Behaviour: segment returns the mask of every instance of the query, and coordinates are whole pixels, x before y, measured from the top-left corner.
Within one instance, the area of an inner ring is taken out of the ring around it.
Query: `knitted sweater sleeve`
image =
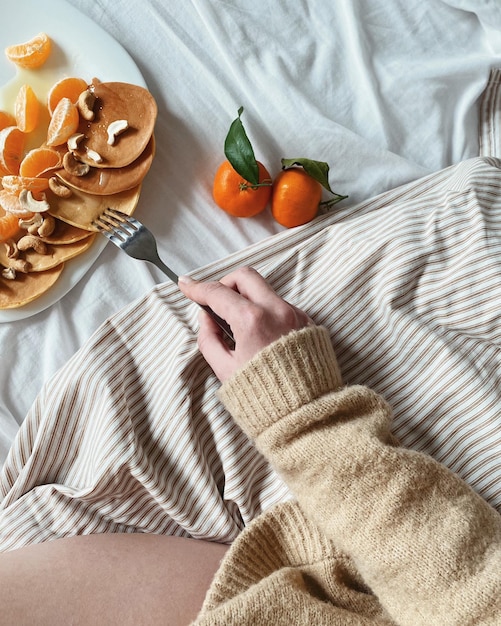
[[[391,410],[380,396],[363,386],[343,387],[340,374],[328,332],[321,327],[309,327],[289,334],[266,348],[222,386],[219,396],[236,421],[286,481],[306,515],[342,550],[351,556],[363,578],[396,623],[414,625],[479,624],[501,624],[501,516],[459,478],[429,456],[399,447],[390,434]]]

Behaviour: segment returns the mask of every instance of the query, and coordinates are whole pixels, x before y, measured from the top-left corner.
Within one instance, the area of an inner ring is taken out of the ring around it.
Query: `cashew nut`
[[[87,174],[91,167],[87,164],[77,160],[71,152],[66,152],[63,158],[63,166],[66,171],[70,174],[77,176],[83,176]]]
[[[71,189],[62,183],[60,179],[53,175],[49,180],[49,188],[55,195],[59,197],[66,198],[71,197],[72,193]]]
[[[75,133],[71,135],[67,141],[67,146],[70,151],[75,151],[78,149],[79,145],[81,142],[85,137],[86,136],[82,133]]]
[[[9,267],[2,270],[2,277],[5,279],[10,280],[14,280],[16,277],[16,271],[13,267]]]
[[[17,259],[19,255],[19,251],[16,242],[11,239],[4,242],[6,247],[6,254],[9,259]]]
[[[94,113],[93,108],[96,100],[96,96],[91,91],[87,90],[81,93],[79,97],[77,102],[77,106],[81,116],[88,121],[92,121],[94,118]]]
[[[28,190],[24,189],[20,192],[19,199],[22,208],[33,213],[41,213],[49,210],[50,206],[47,201],[44,193],[41,200],[36,200],[33,196],[32,192]]]
[[[29,233],[34,234],[36,233],[43,222],[43,218],[40,213],[36,213],[29,219],[25,220],[19,219],[18,223],[20,228],[27,230]]]
[[[51,235],[55,230],[56,224],[55,218],[49,215],[45,215],[42,223],[37,232],[40,237],[47,237]]]
[[[30,263],[24,259],[18,258],[20,259],[13,259],[13,260],[9,262],[9,268],[11,268],[17,272],[26,273],[30,271],[31,267],[31,263]]]
[[[88,157],[96,163],[100,163],[104,160],[103,159],[99,153],[91,149],[87,148],[86,153]]]
[[[112,122],[108,125],[107,129],[107,133],[108,137],[107,142],[110,145],[114,145],[116,141],[117,136],[126,130],[129,126],[128,121],[124,119],[120,119]]]
[[[38,237],[33,235],[27,235],[18,240],[17,246],[20,251],[26,251],[32,249],[36,252],[43,255],[47,253],[47,247],[45,243]]]

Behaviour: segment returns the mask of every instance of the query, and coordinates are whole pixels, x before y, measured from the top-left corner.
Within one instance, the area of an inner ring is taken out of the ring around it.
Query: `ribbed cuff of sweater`
[[[342,379],[329,334],[326,328],[317,326],[309,326],[297,331],[293,331],[266,347],[222,385],[218,393],[220,399],[236,421],[250,438],[254,438],[281,418],[304,405],[342,386]]]

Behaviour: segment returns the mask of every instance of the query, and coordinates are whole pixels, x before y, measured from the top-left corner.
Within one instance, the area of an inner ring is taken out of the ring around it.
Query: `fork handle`
[[[233,346],[235,342],[233,334],[230,327],[226,321],[219,316],[208,306],[199,304],[199,305],[212,319],[216,323]],[[160,260],[162,259],[157,259],[156,262],[157,267],[167,275],[174,283],[178,284],[178,276],[166,265]]]
[[[230,327],[227,322],[215,313],[209,306],[205,305],[199,305],[212,319],[219,327],[222,330],[226,337],[231,343],[233,348],[235,342],[234,337]]]
[[[152,259],[152,262],[160,269],[164,272],[168,278],[176,284],[178,284],[178,275],[173,272],[170,267],[167,266],[157,255],[155,259]]]

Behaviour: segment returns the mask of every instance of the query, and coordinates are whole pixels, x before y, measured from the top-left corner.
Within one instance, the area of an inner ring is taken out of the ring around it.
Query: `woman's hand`
[[[235,349],[230,349],[226,343],[218,326],[204,311],[200,311],[200,329],[198,339],[199,349],[220,380],[225,381],[262,349],[282,336],[292,331],[314,323],[305,313],[280,298],[259,274],[253,268],[245,267],[235,271],[217,282],[198,282],[184,276],[179,278],[179,288],[190,299],[200,304],[207,305],[229,324],[235,339]]]

